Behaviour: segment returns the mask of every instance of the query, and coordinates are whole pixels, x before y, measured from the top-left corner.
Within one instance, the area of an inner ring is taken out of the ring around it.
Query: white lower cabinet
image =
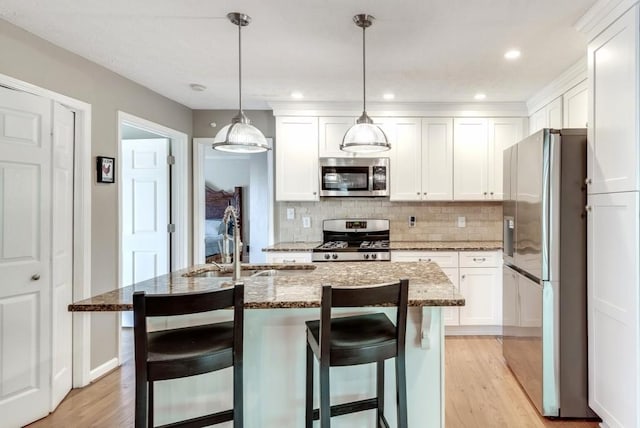
[[[638,240],[640,233],[640,195],[636,192],[589,195],[588,201],[587,232],[588,244],[587,255],[589,359],[589,405],[606,423],[608,427],[640,427],[640,373],[639,369],[640,325],[640,271],[639,267],[640,251]]]
[[[267,263],[271,264],[278,263],[284,263],[288,264],[295,263],[311,263],[312,256],[312,252],[266,252],[266,259]]]
[[[442,251],[391,251],[391,262],[412,262],[421,261],[437,263],[450,280],[458,292],[465,297],[465,306],[458,308],[449,307],[443,309],[443,316],[447,334],[500,334],[502,319],[502,284],[501,259],[499,251],[460,252]]]
[[[482,268],[465,268],[461,267],[459,271],[460,275],[460,292],[466,299],[466,305],[460,308],[460,325],[500,325],[502,321],[501,316],[502,309],[501,302],[501,292],[498,287],[501,283],[501,273],[498,267]]]

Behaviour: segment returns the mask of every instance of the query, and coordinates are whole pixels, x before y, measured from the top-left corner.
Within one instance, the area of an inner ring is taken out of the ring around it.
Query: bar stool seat
[[[338,366],[364,364],[395,357],[397,349],[396,336],[396,327],[385,314],[377,313],[363,315],[331,319],[330,366]],[[310,346],[316,355],[320,355],[320,320],[306,322],[310,336],[308,338]]]
[[[385,360],[395,357],[396,375],[397,428],[407,428],[406,372],[405,365],[405,347],[408,293],[408,280],[402,280],[398,283],[371,287],[339,287],[323,286],[322,295],[321,320],[306,321],[307,333],[305,428],[311,428],[314,420],[320,420],[320,428],[329,428],[331,417],[373,409],[377,409],[376,426],[389,428],[389,425],[384,414],[384,368]],[[352,402],[330,405],[330,382],[329,367],[358,365],[376,362],[376,397]],[[353,307],[377,305],[384,304],[397,306],[397,318],[395,326],[384,313],[376,313],[335,318],[331,318],[331,307]],[[313,409],[313,367],[314,357],[318,359],[320,367],[320,409]]]

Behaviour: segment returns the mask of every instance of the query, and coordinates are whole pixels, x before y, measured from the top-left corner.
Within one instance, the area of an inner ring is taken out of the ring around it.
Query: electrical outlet
[[[409,219],[409,223],[408,221],[409,227],[415,227],[416,223],[416,217],[414,216],[410,216]]]
[[[287,208],[286,211],[287,220],[293,220],[295,217],[295,209],[293,208]]]
[[[457,219],[457,226],[460,228],[462,228],[466,227],[466,217],[462,216],[459,216]]]
[[[303,228],[310,228],[311,226],[310,217],[306,216],[302,217],[303,224]]]

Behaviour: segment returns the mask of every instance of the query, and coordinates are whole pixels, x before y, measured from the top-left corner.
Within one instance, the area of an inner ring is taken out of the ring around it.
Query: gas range
[[[312,260],[316,262],[343,261],[390,261],[389,244],[389,220],[375,219],[332,219],[323,221],[323,244],[313,249]]]

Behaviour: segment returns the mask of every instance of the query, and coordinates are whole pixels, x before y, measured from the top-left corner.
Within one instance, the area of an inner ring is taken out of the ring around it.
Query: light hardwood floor
[[[493,337],[448,337],[445,342],[446,356],[446,428],[497,428],[501,427],[518,428],[556,427],[561,428],[598,428],[598,423],[579,421],[550,421],[539,416],[506,365],[502,356],[501,344]],[[132,357],[132,338],[130,330],[123,335],[124,358],[125,362],[121,368],[112,372],[96,382],[82,389],[72,390],[54,413],[28,426],[30,428],[61,427],[133,427],[134,385],[134,372]]]

